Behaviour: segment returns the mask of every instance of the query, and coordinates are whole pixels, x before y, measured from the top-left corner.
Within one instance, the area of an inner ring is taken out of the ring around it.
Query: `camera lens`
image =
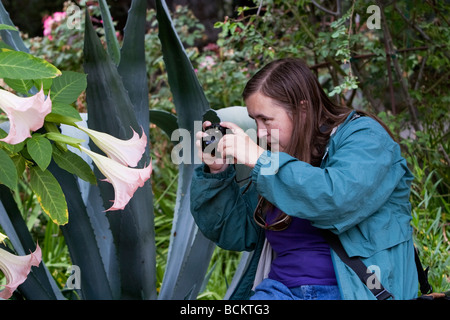
[[[222,137],[222,136],[226,134],[226,128],[223,127],[218,124],[212,124],[212,125],[206,128],[205,127],[205,132],[209,135],[202,138],[202,151],[205,152],[205,148],[209,146],[208,151],[209,152],[210,150],[211,155],[215,157],[215,150],[219,141]]]

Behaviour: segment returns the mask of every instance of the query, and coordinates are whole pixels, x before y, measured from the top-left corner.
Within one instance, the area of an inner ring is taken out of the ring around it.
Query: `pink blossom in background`
[[[49,40],[53,40],[53,38],[51,34],[53,26],[54,23],[62,21],[66,16],[66,12],[56,12],[51,15],[52,16],[46,16],[48,17],[44,18],[43,25],[44,29],[43,34],[49,38]]]

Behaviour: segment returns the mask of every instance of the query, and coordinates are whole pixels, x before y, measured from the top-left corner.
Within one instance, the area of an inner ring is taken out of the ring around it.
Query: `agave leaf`
[[[0,35],[3,41],[17,51],[29,52],[28,48],[25,45],[22,39],[18,30],[12,30],[4,29],[0,31]],[[14,27],[14,23],[11,20],[9,14],[4,7],[1,0],[0,2],[0,23]]]
[[[194,169],[194,139],[191,138],[191,163],[180,164],[177,197],[167,264],[160,293],[158,299],[195,299],[201,287],[202,280],[205,276],[215,245],[207,240],[197,228],[190,212],[190,184]],[[201,121],[204,112],[209,109],[209,105],[189,59],[175,30],[165,1],[156,0],[156,5],[160,39],[169,82],[178,117],[178,124],[179,128],[187,129],[194,137],[194,121]]]
[[[143,128],[146,135],[148,136],[149,124],[148,78],[147,77],[145,57],[146,10],[147,2],[144,0],[134,0],[131,4],[129,14],[124,31],[124,36],[123,45],[121,49],[121,59],[118,70],[122,78],[125,89],[127,90],[135,112],[138,124]]]
[[[100,193],[99,187],[74,176],[69,174],[66,170],[60,170],[51,164],[50,168],[61,181],[61,186],[65,192],[69,211],[69,223],[62,228],[72,259],[80,268],[81,274],[81,295],[87,299],[120,299],[120,276],[116,250],[109,222],[104,212],[103,202]],[[88,149],[89,137],[83,132],[71,126],[62,125],[60,131],[64,134],[85,140],[82,145]],[[86,163],[91,164],[90,158],[75,148],[69,149],[82,158]],[[86,126],[86,114],[81,114],[83,121],[81,125]],[[90,282],[89,286],[85,288],[83,282]],[[90,273],[91,263],[94,271]],[[97,280],[97,277],[105,282],[104,283]],[[96,278],[91,280],[91,276]]]
[[[117,250],[121,276],[122,299],[150,299],[156,297],[156,253],[154,241],[152,194],[150,183],[148,180],[145,185],[137,190],[125,209],[108,215]],[[88,107],[88,123],[90,128],[110,134],[121,139],[129,139],[132,133],[131,129],[141,133],[136,116],[135,109],[116,66],[105,51],[93,27],[88,14],[86,14],[85,41],[84,49],[85,57],[84,70],[88,74],[86,96]],[[110,200],[114,198],[113,188],[110,184],[103,182],[98,184],[107,208]],[[143,157],[138,166],[142,166],[151,159]],[[130,13],[128,19],[137,19],[135,15]],[[101,177],[99,171],[95,170],[97,177]],[[91,149],[99,150],[92,143]]]
[[[99,4],[105,33],[108,53],[116,65],[118,65],[121,59],[120,54],[120,49],[118,41],[116,35],[116,33],[110,12],[107,4],[105,0],[98,0]]]
[[[99,237],[99,231],[95,228],[82,199],[75,176],[60,168],[52,162],[49,169],[57,178],[65,194],[71,197],[67,197],[67,204],[69,212],[69,223],[61,227],[67,245],[69,249],[72,262],[80,268],[81,284],[81,297],[85,299],[95,300],[100,299],[119,299],[118,293],[113,294],[110,283],[111,277],[108,278],[107,270],[102,258],[101,251],[104,246],[108,246],[108,239]],[[115,281],[118,281],[119,275],[117,271]],[[92,214],[102,215],[102,212],[96,212]],[[105,257],[109,260],[115,257]],[[107,227],[107,221],[105,217],[106,225]]]
[[[171,137],[173,132],[177,129],[178,129],[177,118],[175,115],[169,112],[162,110],[150,110],[150,122],[154,124],[164,131],[169,138]]]

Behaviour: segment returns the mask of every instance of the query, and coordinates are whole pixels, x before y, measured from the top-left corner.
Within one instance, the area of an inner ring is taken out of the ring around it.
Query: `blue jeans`
[[[341,300],[339,289],[337,285],[304,285],[290,289],[278,281],[266,278],[255,288],[255,294],[249,299],[254,300]]]

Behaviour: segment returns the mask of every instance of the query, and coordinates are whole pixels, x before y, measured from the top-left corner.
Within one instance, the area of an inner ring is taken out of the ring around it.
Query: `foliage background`
[[[194,6],[173,6],[172,18],[211,106],[216,109],[243,104],[241,93],[246,81],[263,65],[273,59],[289,56],[301,57],[309,63],[330,95],[340,103],[375,113],[387,123],[398,139],[409,165],[415,176],[411,197],[415,241],[424,265],[430,267],[430,281],[436,291],[448,290],[450,285],[449,176],[449,101],[448,82],[450,74],[449,61],[449,4],[445,1],[395,1],[384,7],[383,3],[371,1],[273,1],[247,1],[247,6],[234,6],[227,16],[215,23],[217,37],[206,36],[206,26],[193,13]],[[161,129],[153,125],[150,129],[151,149],[154,166],[152,178],[157,256],[157,282],[161,283],[165,266],[177,189],[178,169],[171,161],[170,154],[173,144]],[[66,245],[59,229],[42,214],[28,186],[23,183],[15,196],[20,209],[43,250],[43,259],[62,288],[67,279],[66,271],[71,264]],[[47,60],[62,70],[82,71],[83,32],[77,29],[68,29],[65,19],[52,26],[53,40],[43,36],[28,36],[27,43],[32,53]],[[175,112],[157,34],[158,28],[153,8],[147,11],[146,56],[150,103],[148,108]],[[240,253],[227,252],[217,248],[211,261],[208,284],[198,299],[222,299],[239,261]],[[366,10],[373,3],[384,9],[385,18],[380,20],[380,29],[368,29],[367,21],[372,13]],[[87,5],[92,15],[100,17],[95,1],[80,1],[75,3],[82,7]],[[64,11],[71,2],[67,2],[57,7],[46,7],[47,12]],[[85,100],[82,94],[76,104],[80,111],[85,111]],[[97,33],[102,34],[101,24],[97,22]]]

